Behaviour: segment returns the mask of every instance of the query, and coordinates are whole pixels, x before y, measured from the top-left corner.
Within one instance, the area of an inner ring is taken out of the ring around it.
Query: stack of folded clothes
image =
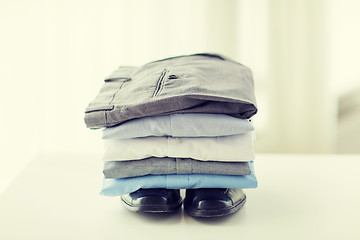
[[[101,194],[108,196],[122,196],[123,203],[131,210],[145,212],[171,212],[180,208],[182,200],[178,189],[187,189],[184,204],[185,209],[191,216],[204,217],[223,216],[239,210],[247,198],[241,189],[257,187],[257,182],[254,172],[254,128],[250,119],[257,111],[251,72],[247,67],[219,55],[209,54],[195,54],[165,59],[149,63],[141,67],[121,67],[108,77],[99,93],[86,109],[85,120],[88,128],[103,128],[104,150],[104,178]]]

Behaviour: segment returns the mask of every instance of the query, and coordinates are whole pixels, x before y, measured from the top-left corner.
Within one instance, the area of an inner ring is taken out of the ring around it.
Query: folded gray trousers
[[[210,174],[233,175],[250,175],[251,171],[249,162],[230,162],[208,161],[201,161],[188,158],[171,158],[169,157],[161,158],[153,157],[139,160],[119,161],[114,161],[104,162],[104,168],[103,172],[105,178],[120,178],[135,177],[147,175],[172,174]]]
[[[250,69],[241,64],[219,55],[211,54],[194,54],[169,58],[152,62],[140,67],[120,67],[107,78],[103,86],[98,94],[85,110],[85,122],[88,128],[98,128],[114,126],[131,119],[149,116],[165,115],[175,113],[217,113],[226,114],[240,118],[251,118],[257,111],[252,74]]]

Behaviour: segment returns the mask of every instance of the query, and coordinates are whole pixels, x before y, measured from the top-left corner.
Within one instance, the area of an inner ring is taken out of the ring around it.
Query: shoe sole
[[[162,206],[156,205],[140,205],[134,206],[136,205],[131,205],[126,202],[122,199],[121,199],[124,206],[129,210],[133,212],[150,213],[169,213],[178,211],[181,208],[182,204],[182,200],[174,204],[170,205],[164,205],[166,206],[160,205]]]
[[[194,208],[184,206],[184,209],[186,213],[193,217],[206,218],[217,217],[221,217],[229,215],[234,213],[238,211],[242,208],[246,201],[246,197],[236,205],[228,208],[216,209],[205,210],[193,209]]]

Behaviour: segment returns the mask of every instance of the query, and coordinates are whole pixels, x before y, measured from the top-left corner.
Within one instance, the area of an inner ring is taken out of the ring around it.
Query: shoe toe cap
[[[185,199],[185,204],[190,207],[194,209],[217,209],[230,208],[242,201],[245,197],[245,194],[239,189],[234,190],[234,189],[197,189],[189,191],[189,196]]]
[[[193,204],[193,206],[194,208],[206,210],[206,209],[210,210],[211,209],[220,209],[232,207],[233,204],[231,200],[202,200],[197,203]]]
[[[177,191],[173,190],[151,189],[143,189],[136,192],[128,194],[122,196],[121,199],[128,204],[134,206],[143,206],[147,205],[147,206],[151,205],[156,206],[162,206],[171,205],[177,203],[182,200],[181,199],[180,195]]]

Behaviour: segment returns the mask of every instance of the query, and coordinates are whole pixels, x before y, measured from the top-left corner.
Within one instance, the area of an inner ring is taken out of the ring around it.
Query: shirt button
[[[177,75],[170,75],[169,74],[168,79],[177,79]]]

